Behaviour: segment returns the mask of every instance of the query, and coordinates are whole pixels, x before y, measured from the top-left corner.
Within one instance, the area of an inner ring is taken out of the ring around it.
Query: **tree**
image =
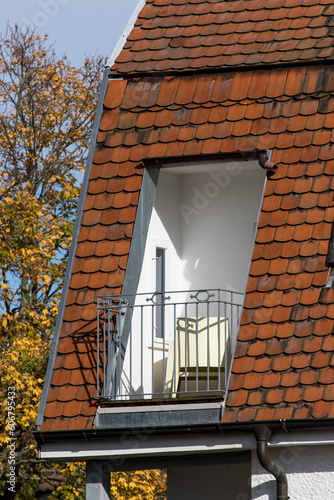
[[[16,26],[0,37],[0,307],[0,444],[1,454],[0,477],[0,495],[7,499],[33,500],[41,482],[55,488],[50,499],[85,499],[85,467],[82,463],[64,465],[41,462],[36,459],[36,445],[32,434],[35,424],[58,307],[80,190],[78,179],[84,168],[96,105],[103,61],[101,57],[86,60],[82,68],[73,68],[65,57],[59,60],[45,37],[41,38],[31,29],[22,30]],[[133,473],[116,473],[111,476],[111,497],[118,500],[130,498],[141,500],[166,498],[165,472],[161,471],[142,471]],[[10,449],[12,436],[15,443],[16,493],[8,489]],[[16,413],[13,423],[10,413]]]
[[[159,470],[144,470],[131,473],[123,472],[111,474],[111,499],[116,500],[136,499],[139,500],[162,500],[166,499],[166,472]]]
[[[0,379],[0,443],[1,447],[0,492],[6,498],[34,498],[40,480],[51,482],[53,466],[37,461],[35,443],[32,436],[55,322],[80,189],[78,180],[84,168],[96,104],[103,61],[101,57],[87,58],[82,68],[73,68],[65,56],[58,60],[46,37],[40,38],[32,29],[8,28],[5,35],[0,37],[0,307],[0,346],[1,356]],[[15,439],[16,495],[8,489],[10,445]],[[15,394],[8,400],[8,388],[15,387]],[[15,422],[11,420],[15,404]]]
[[[111,487],[110,492],[112,500],[166,500],[166,471],[162,470],[144,470],[133,472],[117,472],[111,473]],[[80,464],[70,464],[61,471],[64,476],[68,479],[67,484],[61,485],[55,490],[50,499],[67,500],[85,500],[84,490],[85,480],[85,464]]]

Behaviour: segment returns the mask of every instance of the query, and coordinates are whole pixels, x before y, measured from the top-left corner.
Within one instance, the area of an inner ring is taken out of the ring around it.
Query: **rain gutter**
[[[197,429],[201,432],[206,429],[210,429],[224,435],[233,432],[253,433],[256,426],[260,424],[264,425],[271,431],[282,431],[289,432],[308,429],[317,430],[324,430],[324,428],[334,429],[334,418],[328,419],[312,419],[284,420],[253,422],[245,423],[241,422],[225,423],[220,423],[198,426],[198,424],[192,425],[185,425],[177,428],[179,432],[193,432]],[[68,440],[77,440],[81,441],[94,440],[98,438],[105,438],[123,434],[127,429],[123,429],[116,431],[112,428],[95,428],[93,429],[81,430],[47,431],[41,432],[37,430],[33,432],[36,440],[40,443],[54,442],[61,439]],[[177,430],[175,426],[164,425],[164,426],[156,430],[156,432],[166,433]],[[140,432],[144,435],[146,430],[149,435],[153,432],[151,426],[146,429],[143,425]]]
[[[264,168],[265,162],[264,161],[263,166],[260,162],[261,157],[266,157],[269,162],[273,151],[266,149],[261,149],[259,150],[242,151],[221,153],[206,154],[186,155],[167,156],[159,157],[147,157],[141,158],[142,166],[147,167],[147,166],[168,165],[190,162],[191,163],[206,163],[209,161],[232,161],[230,160],[238,161],[242,160],[246,161],[250,161],[258,159],[261,166]]]

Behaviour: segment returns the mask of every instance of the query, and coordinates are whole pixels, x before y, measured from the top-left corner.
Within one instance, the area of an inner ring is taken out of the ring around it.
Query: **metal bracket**
[[[211,298],[215,297],[215,294],[211,294],[206,290],[200,290],[194,295],[191,294],[190,297],[192,299],[196,299],[199,303],[208,302],[210,299]],[[200,296],[202,294],[206,294],[206,297],[201,299]]]
[[[169,297],[168,295],[166,298],[162,292],[155,292],[151,297],[147,298],[146,299],[147,302],[151,302],[156,305],[160,305],[164,303],[166,301],[171,299],[170,295]],[[158,296],[161,296],[161,300],[162,301],[158,302],[154,299]]]

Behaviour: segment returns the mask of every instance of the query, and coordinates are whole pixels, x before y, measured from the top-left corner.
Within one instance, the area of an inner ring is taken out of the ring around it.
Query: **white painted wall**
[[[272,461],[281,466],[287,475],[290,500],[329,500],[334,498],[334,445],[324,445],[322,446],[291,446],[284,448],[269,449],[269,455]],[[273,476],[269,475],[260,465],[257,458],[256,451],[252,451],[252,458],[252,500],[276,500],[276,482]],[[239,500],[249,500],[247,497]]]

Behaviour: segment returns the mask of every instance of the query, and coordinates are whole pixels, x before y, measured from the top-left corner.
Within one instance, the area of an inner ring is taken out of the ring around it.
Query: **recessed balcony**
[[[194,400],[223,399],[231,358],[231,347],[237,332],[242,308],[243,294],[219,289],[176,291],[160,293],[140,293],[135,296],[103,296],[98,298],[97,311],[97,343],[98,347],[97,364],[97,395],[102,400],[113,402],[147,402],[160,401],[174,403],[189,399]]]

